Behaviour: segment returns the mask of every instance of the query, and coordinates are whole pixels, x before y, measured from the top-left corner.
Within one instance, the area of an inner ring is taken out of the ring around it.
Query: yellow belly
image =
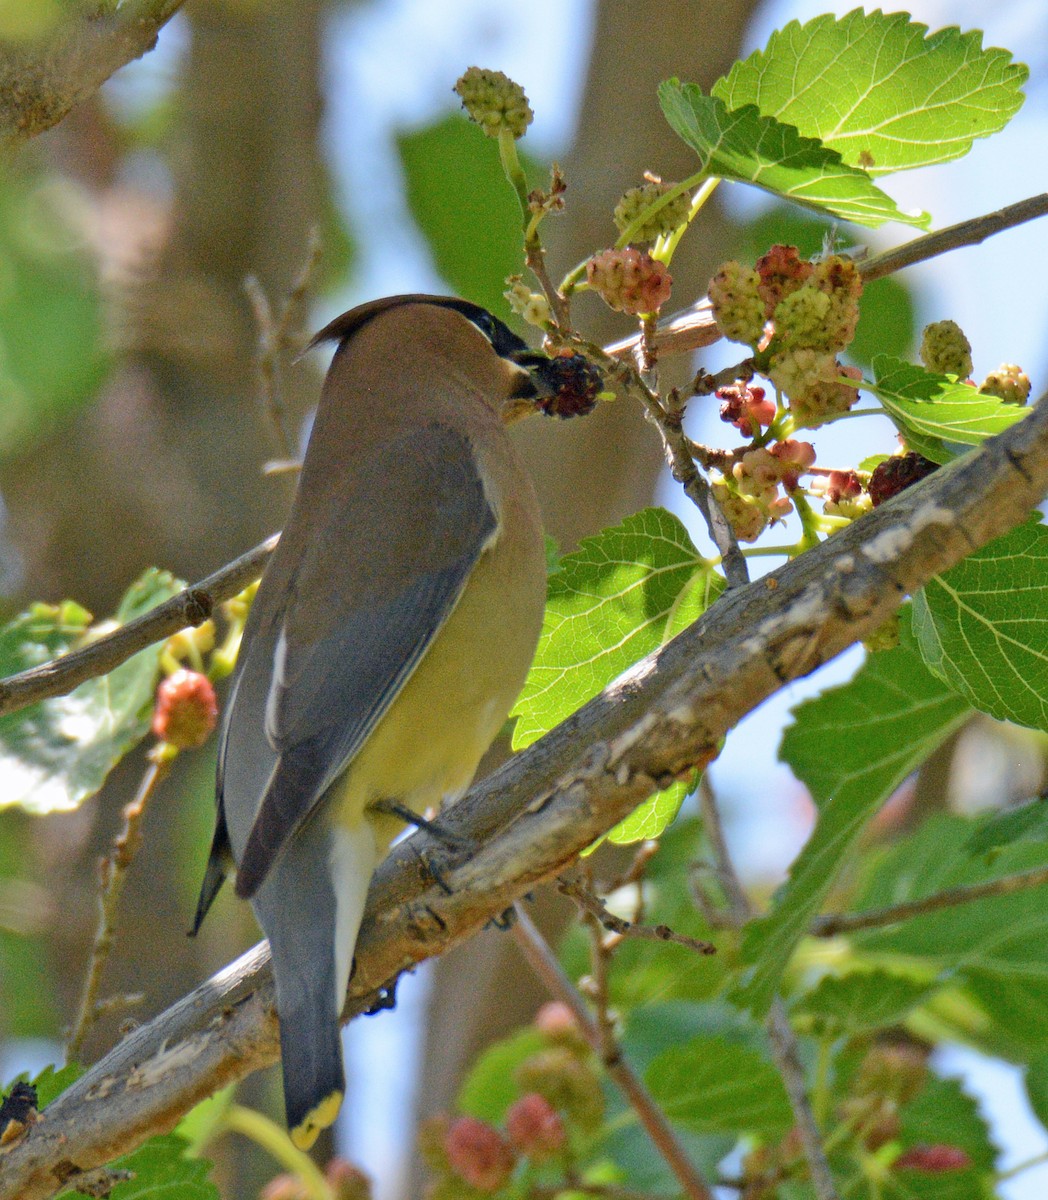
[[[333,819],[352,826],[366,816],[374,825],[381,855],[403,824],[387,816],[368,812],[368,805],[381,800],[394,800],[420,813],[467,789],[480,760],[499,731],[524,683],[540,626],[544,599],[539,587],[530,587],[523,596],[511,576],[516,564],[504,562],[497,542],[479,560],[459,601],[414,672],[333,790]],[[492,594],[501,602],[492,605]]]

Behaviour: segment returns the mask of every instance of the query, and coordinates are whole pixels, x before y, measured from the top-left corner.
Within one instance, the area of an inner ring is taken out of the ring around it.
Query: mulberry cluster
[[[717,327],[727,339],[755,347],[762,341],[766,319],[765,303],[760,293],[760,280],[756,270],[732,260],[723,264],[710,281],[708,293]]]
[[[923,331],[920,353],[921,361],[928,370],[941,374],[951,375],[965,380],[972,372],[971,344],[957,323],[949,319],[929,324]]]
[[[179,750],[194,749],[204,744],[217,725],[218,707],[215,691],[207,676],[197,671],[181,668],[162,680],[158,687],[151,727],[154,734],[160,741]]]
[[[916,483],[936,469],[938,465],[918,454],[912,452],[890,457],[879,463],[872,473],[868,489],[873,507],[877,507],[895,495]]]
[[[617,228],[624,233],[641,214],[678,185],[673,183],[658,181],[651,181],[641,186],[628,189],[621,198],[615,208],[613,218]],[[631,242],[641,243],[653,241],[660,235],[673,232],[687,221],[691,203],[690,196],[685,192],[668,201],[647,219],[631,236]]]
[[[842,373],[858,379],[860,372],[840,366],[836,356],[853,340],[858,322],[862,281],[854,261],[834,254],[813,263],[802,260],[794,246],[774,245],[751,269],[733,261],[725,263],[710,282],[709,293],[716,322],[724,336],[750,345],[766,354],[759,368],[789,400],[796,425],[811,428],[852,407],[858,398],[858,390],[840,382]]]
[[[790,498],[780,494],[780,486],[791,492],[798,486],[800,475],[809,469],[815,461],[814,447],[810,443],[791,440],[776,443],[770,448],[759,447],[745,452],[732,468],[730,475],[713,475],[712,490],[714,497],[739,540],[750,542],[755,541],[770,523],[784,518],[793,510]]]
[[[871,510],[872,502],[868,493],[863,487],[862,480],[857,472],[853,470],[842,471],[834,469],[827,477],[821,490],[824,502],[824,512],[828,515],[833,515],[855,519]]]
[[[743,381],[738,381],[734,384],[717,389],[715,394],[721,402],[720,409],[720,418],[733,425],[744,434],[750,437],[757,436],[761,428],[771,426],[776,414],[776,403],[767,397],[765,389]]]
[[[428,1200],[461,1200],[468,1194],[491,1195],[509,1185],[520,1159],[534,1165],[550,1164],[566,1156],[571,1129],[590,1135],[600,1127],[604,1117],[604,1094],[591,1051],[571,1012],[564,1005],[551,1004],[542,1009],[534,1022],[543,1039],[543,1047],[518,1067],[514,1078],[522,1094],[506,1111],[502,1129],[470,1115],[452,1119],[441,1115],[424,1122],[419,1131],[419,1153],[436,1177],[427,1192]]]
[[[479,125],[488,136],[496,137],[505,130],[517,139],[523,136],[534,115],[523,88],[501,72],[469,67],[454,86],[470,119]]]
[[[1024,406],[1029,398],[1031,390],[1030,380],[1020,367],[1014,364],[1005,363],[986,376],[979,388],[980,393],[995,396],[1005,402]]]
[[[664,264],[654,259],[645,251],[630,247],[620,250],[608,249],[593,256],[587,263],[587,280],[591,288],[599,294],[612,309],[637,315],[656,313],[668,299],[671,291],[672,278]]]

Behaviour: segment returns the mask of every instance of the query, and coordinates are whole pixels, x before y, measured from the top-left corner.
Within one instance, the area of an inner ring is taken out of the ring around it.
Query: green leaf
[[[74,1063],[62,1067],[48,1066],[34,1078],[28,1079],[26,1073],[22,1073],[0,1088],[0,1092],[5,1096],[9,1094],[14,1083],[20,1081],[30,1082],[37,1092],[37,1108],[42,1110],[71,1085],[84,1073],[84,1068]]]
[[[926,999],[931,989],[928,984],[909,977],[880,969],[855,972],[841,977],[829,976],[823,978],[813,990],[802,995],[791,1010],[791,1017],[800,1016],[810,1021],[817,1030],[835,1036],[852,1036],[858,1033],[899,1023],[916,1007]]]
[[[855,932],[851,937],[856,948],[888,966],[896,958],[909,970],[948,971],[955,990],[951,1004],[932,1004],[937,1020],[988,1052],[1018,1058],[1044,1049],[1044,1014],[1048,1009],[1048,890],[1041,888],[996,895],[915,916],[894,926]],[[990,864],[965,852],[969,841],[984,823],[940,815],[929,819],[916,833],[880,857],[854,904],[862,910],[913,901],[952,888],[978,884],[1048,865],[1048,841],[1014,843],[1001,849]]]
[[[162,644],[141,651],[107,675],[86,681],[66,696],[49,699],[0,718],[0,772],[5,784],[0,800],[0,808],[17,805],[36,815],[74,809],[99,789],[114,766],[147,732]],[[37,603],[0,630],[0,675],[4,676],[49,661],[77,647],[89,633],[91,615],[72,601],[55,606]],[[125,593],[114,621],[105,625],[104,630],[122,625],[180,591],[185,586],[167,572],[150,569]]]
[[[1048,528],[1034,519],[991,543],[943,574],[933,578],[914,599],[914,627],[921,652],[930,669],[977,708],[999,718],[1048,732]]]
[[[736,64],[728,75],[714,84],[711,92],[733,110],[747,104],[838,151],[845,162],[864,169],[872,176],[951,161],[968,153],[974,140],[1000,131],[1021,106],[1024,98],[1020,88],[1030,73],[1004,49],[981,49],[981,31],[962,33],[954,26],[928,35],[928,27],[910,20],[907,13],[854,10],[842,18],[824,14],[803,25],[794,20],[772,35],[765,49]]]
[[[968,706],[925,667],[915,646],[906,609],[900,622],[900,646],[870,655],[850,683],[829,690],[791,710],[794,720],[784,733],[779,756],[807,786],[820,811],[815,830],[793,865],[769,915],[750,923],[744,934],[743,954],[751,969],[735,999],[757,1011],[765,1011],[775,994],[781,974],[868,821],[909,773],[970,716]]]
[[[967,1152],[976,1171],[992,1171],[998,1153],[990,1140],[987,1125],[979,1113],[977,1102],[965,1093],[960,1083],[954,1079],[932,1077],[914,1100],[902,1108],[900,1138],[904,1146],[929,1145],[939,1143],[956,1146]],[[980,1190],[960,1193],[965,1196],[979,1196]],[[963,1172],[950,1172],[958,1177]]]
[[[672,784],[667,789],[657,792],[609,831],[605,839],[613,844],[625,845],[658,838],[676,817],[687,796],[697,785],[697,778],[693,781],[683,781]]]
[[[1048,1130],[1048,1054],[1039,1054],[1031,1059],[1027,1066],[1024,1080],[1027,1097],[1034,1113],[1043,1126]]]
[[[548,1047],[549,1042],[539,1030],[533,1027],[526,1027],[488,1047],[475,1062],[462,1084],[456,1105],[461,1113],[494,1123],[500,1123],[510,1105],[521,1095],[515,1079],[516,1070],[527,1060]]]
[[[101,301],[93,261],[73,213],[78,199],[60,182],[7,170],[0,177],[0,455],[23,453],[94,395],[107,369],[108,359],[104,349]]]
[[[793,126],[762,115],[753,104],[731,111],[719,98],[704,95],[699,86],[672,79],[659,85],[659,97],[663,112],[675,132],[698,153],[703,173],[753,184],[775,195],[864,226],[877,227],[891,220],[924,228],[931,224],[928,213],[906,214],[859,168],[847,165],[836,151],[811,138],[803,137]]]
[[[397,143],[405,176],[407,199],[414,219],[428,241],[437,270],[455,292],[491,310],[505,320],[513,320],[503,295],[506,276],[523,270],[523,236],[519,204],[502,170],[496,145],[463,116],[449,115],[435,124],[398,137]],[[521,151],[521,162],[529,178],[538,180],[545,170]]]
[[[186,1156],[187,1143],[176,1134],[153,1137],[133,1152],[108,1165],[115,1169],[125,1169],[134,1172],[134,1179],[117,1184],[109,1194],[111,1200],[222,1200],[217,1187],[207,1179],[213,1164],[206,1159]],[[78,1191],[62,1192],[62,1200],[82,1196]]]
[[[1026,840],[1048,842],[1048,797],[1043,796],[990,817],[982,827],[972,835],[965,846],[966,852],[973,857],[986,855],[991,862],[997,851],[1013,843]]]
[[[518,718],[513,740],[514,749],[529,745],[584,704],[630,666],[663,643],[680,625],[682,610],[688,621],[701,613],[723,590],[723,580],[698,553],[681,521],[663,509],[652,508],[632,515],[619,525],[584,540],[577,551],[565,556],[550,581],[545,618],[536,658],[513,712]]]
[[[865,382],[862,386],[878,396],[888,414],[912,449],[942,465],[956,456],[944,443],[972,446],[981,444],[987,437],[1002,432],[1026,415],[1027,409],[978,392],[974,387],[944,375],[938,375],[913,364],[879,354],[874,360],[875,383]]]
[[[758,1051],[719,1036],[701,1036],[661,1054],[653,1061],[644,1077],[654,1097],[671,1120],[690,1130],[703,1133],[730,1132],[771,1135],[781,1134],[792,1125],[793,1117],[782,1082],[773,1065]]]

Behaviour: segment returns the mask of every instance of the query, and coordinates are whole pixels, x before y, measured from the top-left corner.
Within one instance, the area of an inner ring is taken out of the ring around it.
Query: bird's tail
[[[312,1145],[320,1131],[336,1119],[345,1089],[340,1030],[340,1017],[366,894],[376,859],[375,840],[368,822],[362,820],[350,829],[330,825],[321,817],[305,824],[285,849],[252,902],[269,939],[277,994],[287,1123],[294,1143],[304,1150]]]

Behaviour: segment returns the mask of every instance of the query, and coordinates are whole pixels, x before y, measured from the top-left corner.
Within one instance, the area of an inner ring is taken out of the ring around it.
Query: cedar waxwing
[[[304,1149],[335,1119],[345,1090],[339,1022],[370,877],[404,822],[390,813],[398,807],[417,813],[463,794],[521,689],[536,647],[547,592],[544,547],[535,493],[508,439],[500,412],[509,401],[544,394],[546,360],[480,307],[457,299],[410,295],[370,302],[334,320],[312,340],[339,342],[324,385],[290,517],[262,579],[246,625],[221,729],[217,781],[218,821],[197,911],[196,929],[234,863],[237,895],[250,899],[271,947],[280,1028],[287,1121],[294,1141]]]

